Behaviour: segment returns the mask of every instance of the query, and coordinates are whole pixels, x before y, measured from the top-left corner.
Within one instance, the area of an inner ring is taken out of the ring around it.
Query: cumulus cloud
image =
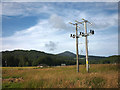
[[[81,21],[83,21],[80,19],[84,18],[92,23],[92,25],[89,25],[88,23],[88,28],[93,28],[97,30],[104,30],[111,27],[116,26],[118,26],[118,13],[111,14],[107,14],[104,12],[93,14],[86,12],[84,12],[76,10],[73,12],[76,12],[78,16],[77,16],[73,14],[69,14],[68,17],[71,18],[71,21],[74,21],[72,19],[76,20]]]
[[[98,30],[105,30],[107,28],[114,26],[118,26],[118,15],[117,14],[109,15],[101,14],[103,15],[97,15],[94,17],[90,19],[93,25],[93,29],[94,28]]]
[[[54,14],[54,15],[51,16],[49,20],[49,23],[52,24],[53,27],[59,29],[66,29],[67,27],[65,23],[63,18],[59,16]]]
[[[96,12],[91,13],[86,10],[85,11],[72,8],[64,8],[61,12],[59,11],[57,6],[52,5],[54,4],[46,3],[47,4],[41,3],[34,3],[36,2],[32,3],[30,3],[32,2],[28,3],[23,2],[25,3],[18,2],[10,3],[5,2],[7,3],[2,3],[2,6],[3,10],[2,15],[11,16],[17,16],[21,15],[24,16],[37,15],[43,13],[45,13],[49,15],[50,16],[49,23],[50,25],[51,23],[54,28],[63,30],[64,29],[69,30],[69,29],[73,30],[75,28],[69,28],[72,26],[68,25],[68,22],[70,21],[74,22],[74,20],[79,20],[80,22],[82,17],[83,18],[87,19],[94,24],[90,27],[92,27],[98,30],[99,28],[99,30],[103,30],[107,28],[111,27],[115,25],[117,26],[118,22],[118,17],[117,13],[113,14],[107,14],[104,12],[94,13]],[[104,3],[104,7],[107,8],[111,7],[112,8],[116,7],[116,3],[110,4],[112,3]],[[97,11],[100,8],[98,7],[102,7],[102,4],[96,3],[95,2],[96,8],[91,9],[93,10],[93,9]],[[75,7],[73,6],[71,5],[71,7]],[[90,5],[92,4],[87,4]],[[56,9],[54,8],[56,7]]]
[[[110,28],[114,26],[118,26],[118,13],[110,14],[105,13],[105,12],[98,13],[92,14],[94,13],[88,13],[87,11],[85,12],[86,11],[71,9],[72,10],[68,9],[68,11],[67,9],[63,10],[64,18],[63,16],[59,16],[55,14],[51,15],[50,21],[49,21],[53,26],[54,28],[68,30],[74,30],[74,25],[73,28],[71,24],[70,26],[68,22],[73,22],[74,24],[75,20],[81,21],[79,22],[83,21],[80,19],[84,18],[90,21],[92,23],[91,27],[88,23],[88,28],[93,28],[97,30],[102,30],[102,31],[106,29]],[[81,29],[83,29],[83,26],[80,25]]]
[[[49,41],[49,42],[45,44],[45,48],[50,49],[48,50],[53,51],[57,48],[57,44],[59,44],[52,41]]]
[[[47,20],[40,20],[36,25],[24,30],[18,31],[11,36],[7,37],[3,37],[3,44],[2,48],[3,52],[5,50],[23,49],[33,49],[47,52],[51,52],[56,53],[61,51],[65,49],[66,48],[60,48],[64,46],[65,46],[66,43],[63,43],[67,41],[68,43],[70,40],[69,35],[69,31],[68,33],[64,33],[60,31],[62,30],[58,30],[54,28],[52,28],[52,25],[48,23],[50,22]],[[60,45],[56,45],[57,43],[58,42],[62,43]],[[68,48],[67,46],[66,50]],[[46,48],[47,47],[49,48]]]
[[[53,13],[50,17],[49,22],[51,24],[52,28],[54,28],[60,30],[69,31],[67,32],[72,31],[75,29],[69,25],[69,21],[65,20],[65,18],[61,16],[54,14]]]
[[[75,54],[75,39],[69,37],[70,33],[75,33],[74,29],[76,28],[71,26],[69,26],[69,27],[65,24],[64,17],[57,15],[53,14],[49,19],[44,20],[40,20],[36,25],[24,30],[18,31],[11,36],[7,37],[3,37],[3,43],[2,50],[6,50],[23,49],[33,49],[42,51],[55,53],[59,53],[63,51],[68,50],[73,51]],[[103,51],[102,53],[101,48],[102,50],[105,49],[101,46],[105,45],[103,46],[106,48],[106,52],[104,52],[104,54],[108,55],[108,53],[107,52],[116,53],[117,47],[116,48],[117,42],[117,40],[116,43],[110,43],[112,42],[118,39],[114,36],[112,39],[110,34],[108,38],[103,32],[103,35],[101,35],[97,34],[98,30],[101,29],[105,30],[105,27],[107,26],[102,26],[103,23],[97,22],[95,23],[99,26],[101,26],[100,28],[98,27],[95,28],[95,35],[88,38],[90,41],[89,47],[90,51],[91,54],[95,54],[102,55]],[[107,27],[107,28],[111,27],[111,25],[115,26],[115,22],[110,22]],[[67,32],[66,30],[65,28],[67,28],[71,29],[71,27],[73,28],[73,32],[69,30]],[[111,16],[115,18],[111,18],[112,20],[117,17],[114,16],[116,15]],[[109,23],[109,21],[105,20],[107,21],[104,21],[105,25],[107,22]],[[55,42],[59,42],[60,43],[56,46],[57,43]],[[101,19],[97,20],[102,22],[102,19],[100,20]],[[52,22],[52,21],[56,21],[56,23],[54,22]],[[50,19],[51,20],[51,24],[50,21]],[[86,52],[82,53],[85,54],[85,53]],[[61,26],[64,25],[66,26]],[[62,32],[65,31],[66,31],[66,32]],[[84,42],[84,37],[83,40]],[[111,42],[109,42],[110,40]],[[107,19],[107,16],[106,17]]]

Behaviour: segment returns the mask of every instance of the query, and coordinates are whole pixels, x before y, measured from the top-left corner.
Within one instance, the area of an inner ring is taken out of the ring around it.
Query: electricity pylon
[[[79,24],[75,23],[74,24],[70,22],[70,24],[77,26],[76,27],[76,36],[75,34],[71,34],[70,37],[76,38],[76,60],[77,64],[76,62],[77,66],[77,72],[79,72],[79,62],[78,49],[78,37],[79,39],[78,33],[78,28],[77,30],[78,26],[78,25]]]

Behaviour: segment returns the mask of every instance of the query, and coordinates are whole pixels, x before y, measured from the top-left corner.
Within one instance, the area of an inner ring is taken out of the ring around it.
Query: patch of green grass
[[[40,67],[35,67],[37,68],[32,68],[35,69],[40,69]]]
[[[22,88],[22,83],[21,82],[19,83],[4,83],[2,84],[2,88]]]
[[[6,79],[13,78],[20,78],[20,76],[4,76],[6,77],[2,77],[2,79]]]
[[[10,87],[10,83],[3,83],[2,86],[2,88],[9,88]]]
[[[18,68],[18,70],[23,70],[23,68]]]
[[[11,77],[12,76],[6,76],[2,77],[2,79],[7,79]]]

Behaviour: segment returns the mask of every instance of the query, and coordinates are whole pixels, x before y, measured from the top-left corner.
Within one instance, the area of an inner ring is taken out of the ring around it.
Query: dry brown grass
[[[76,66],[71,66],[55,67],[45,68],[41,69],[41,68],[30,67],[24,68],[25,67],[14,68],[8,67],[10,68],[3,68],[3,79],[13,78],[18,78],[22,77],[23,79],[23,81],[21,82],[6,82],[3,80],[3,88],[118,88],[118,67],[117,69],[116,65],[110,64],[92,64],[90,67],[90,73],[87,73],[85,70],[85,65],[80,65],[80,71],[78,74],[76,71]]]

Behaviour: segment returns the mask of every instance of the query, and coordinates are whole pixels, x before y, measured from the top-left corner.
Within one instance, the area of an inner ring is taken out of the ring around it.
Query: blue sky
[[[81,19],[84,18],[88,20],[94,24],[91,27],[88,23],[88,33],[90,29],[94,29],[95,31],[95,35],[91,36],[88,37],[89,55],[107,56],[116,55],[118,54],[118,3],[116,2],[48,2],[31,2],[33,3],[27,2],[3,2],[2,5],[2,39],[3,43],[2,48],[3,51],[8,50],[21,49],[30,50],[32,49],[46,52],[55,54],[60,53],[64,51],[70,51],[75,53],[76,52],[75,47],[75,39],[71,38],[70,39],[70,34],[75,32],[75,27],[69,24],[69,22],[74,22],[75,20],[82,21]],[[84,54],[85,54],[85,38],[80,38],[79,41],[79,53]],[[84,30],[82,25],[79,26],[81,27],[78,31],[82,31]]]

